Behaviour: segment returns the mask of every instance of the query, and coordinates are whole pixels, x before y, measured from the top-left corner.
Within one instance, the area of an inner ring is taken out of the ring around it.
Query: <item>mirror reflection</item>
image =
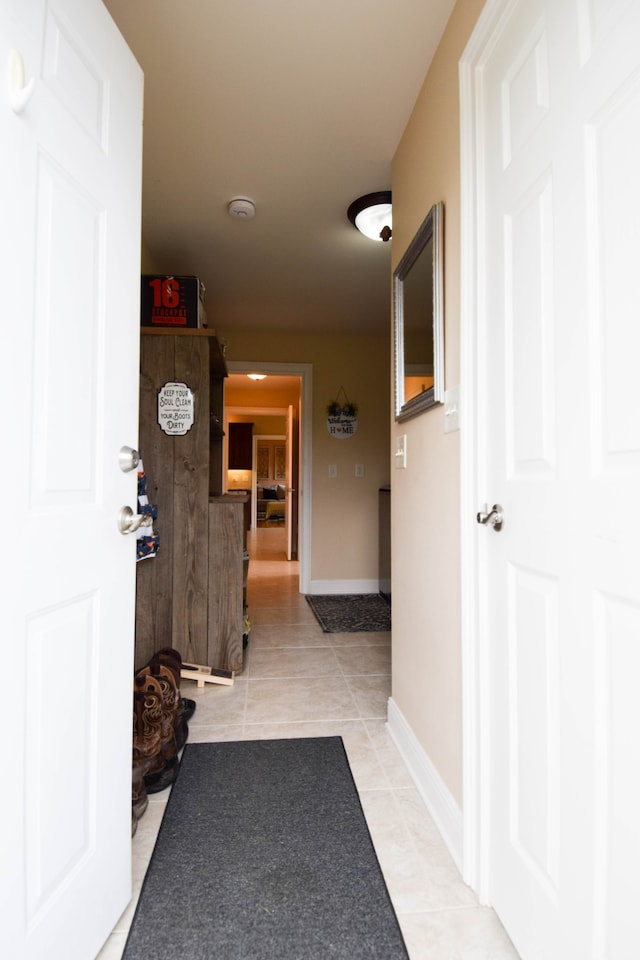
[[[395,376],[396,420],[404,420],[430,407],[443,402],[444,395],[442,277],[442,204],[437,204],[429,212],[394,273],[395,339]]]

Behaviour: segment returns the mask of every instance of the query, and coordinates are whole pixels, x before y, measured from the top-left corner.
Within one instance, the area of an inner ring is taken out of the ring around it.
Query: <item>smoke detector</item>
[[[228,207],[228,211],[230,216],[235,219],[244,220],[252,219],[255,215],[256,210],[255,203],[248,198],[240,197],[236,197],[229,202]]]

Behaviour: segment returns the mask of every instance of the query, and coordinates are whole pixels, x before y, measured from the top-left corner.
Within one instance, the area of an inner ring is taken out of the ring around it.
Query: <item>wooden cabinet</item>
[[[253,446],[253,423],[230,423],[228,427],[229,432],[228,445],[228,465],[229,469],[252,470]]]
[[[247,559],[246,543],[246,525],[244,521],[245,502],[249,499],[248,495],[229,494],[218,498],[211,498],[209,505],[209,558],[208,643],[209,663],[225,670],[241,671],[243,663],[243,643],[245,608]]]
[[[209,492],[210,496],[220,496],[224,488],[223,476],[224,456],[224,379],[227,375],[226,364],[216,342],[216,349],[210,348],[210,402]]]
[[[231,595],[238,589],[233,575],[218,558],[222,553],[231,565],[231,536],[226,526],[221,537],[210,535],[210,497],[221,495],[223,455],[223,381],[228,372],[214,334],[205,330],[175,331],[143,328],[141,339],[140,405],[140,449],[147,478],[148,498],[159,507],[154,529],[161,539],[157,556],[137,563],[136,649],[135,658],[136,669],[146,663],[156,650],[168,646],[178,649],[186,661],[227,669],[241,670],[242,661],[235,651],[233,668],[218,661],[222,647],[218,640],[224,616],[233,608],[234,625],[238,622],[237,601],[225,597],[216,601],[216,631],[210,632],[210,588],[214,576],[218,595],[227,587]],[[184,436],[166,435],[158,424],[158,390],[168,382],[184,382],[194,393],[194,424]],[[241,528],[244,505],[240,500],[236,506]],[[242,532],[238,552],[242,565]],[[242,583],[238,591],[242,608]],[[242,628],[238,640],[242,651]]]

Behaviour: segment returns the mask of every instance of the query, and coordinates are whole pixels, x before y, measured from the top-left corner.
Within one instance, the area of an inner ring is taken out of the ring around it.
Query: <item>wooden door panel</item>
[[[158,515],[154,528],[158,535],[160,544],[157,555],[138,564],[136,663],[140,667],[162,646],[171,646],[179,650],[185,660],[200,664],[208,663],[207,634],[208,573],[209,569],[208,508],[210,482],[211,380],[212,354],[219,348],[211,337],[194,333],[142,332],[140,391],[141,418],[140,427],[140,447],[147,476],[149,500],[157,505]],[[167,435],[158,424],[158,390],[168,382],[185,383],[194,395],[194,422],[185,435]]]
[[[148,499],[157,506],[158,518],[154,525],[154,531],[159,537],[159,550],[154,558],[137,563],[136,626],[135,666],[140,669],[148,661],[156,650],[173,645],[172,613],[174,510],[173,484],[174,480],[174,464],[173,445],[157,424],[158,387],[174,380],[174,346],[172,337],[143,335],[141,341],[140,384],[140,450],[147,479]]]
[[[186,660],[200,664],[207,663],[207,615],[209,543],[208,527],[210,403],[209,386],[209,343],[205,337],[175,337],[175,381],[186,383],[194,393],[195,415],[194,424],[184,436],[166,437],[167,441],[174,446],[173,622],[174,646],[178,648]]]

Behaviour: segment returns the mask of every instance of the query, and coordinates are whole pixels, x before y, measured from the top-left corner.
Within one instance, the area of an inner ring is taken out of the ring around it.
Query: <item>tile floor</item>
[[[190,723],[190,742],[329,735],[342,735],[385,879],[404,935],[411,960],[517,960],[517,954],[492,910],[478,906],[476,896],[462,881],[386,729],[385,722],[390,686],[390,637],[389,633],[324,634],[298,589],[298,564],[284,561],[282,529],[263,529],[250,533],[248,599],[251,630],[243,673],[232,687],[210,685],[202,691],[186,680],[181,693],[197,700],[197,709]],[[133,840],[133,898],[97,959],[120,960],[137,899],[170,791],[152,796]]]

